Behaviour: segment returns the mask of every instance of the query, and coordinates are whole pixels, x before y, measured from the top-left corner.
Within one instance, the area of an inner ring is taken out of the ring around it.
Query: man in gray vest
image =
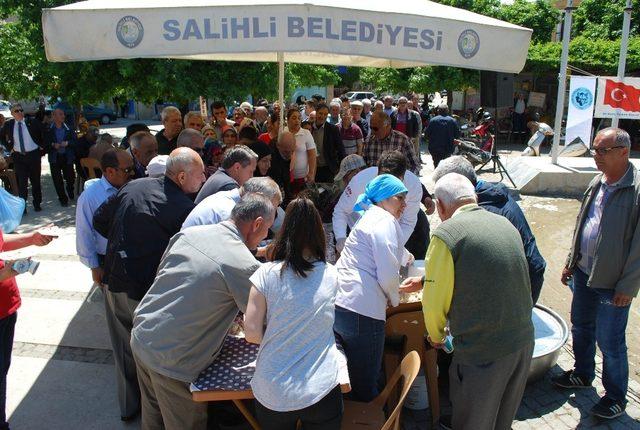
[[[506,218],[489,212],[478,206],[474,187],[468,179],[455,172],[442,176],[435,186],[438,213],[443,221],[434,231],[426,256],[426,277],[423,293],[423,309],[429,340],[435,348],[441,348],[445,341],[447,323],[455,351],[450,368],[450,396],[453,408],[452,424],[454,429],[510,429],[523,395],[534,346],[534,333],[531,318],[532,304],[527,262],[519,233]]]

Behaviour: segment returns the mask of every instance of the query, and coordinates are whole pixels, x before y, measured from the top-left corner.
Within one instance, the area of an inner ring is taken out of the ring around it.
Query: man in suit
[[[329,111],[329,107],[325,104],[319,104],[316,108],[316,120],[313,126],[312,133],[317,151],[317,157],[316,182],[333,182],[333,179],[339,170],[340,163],[345,156],[345,152],[339,128],[327,121]]]
[[[52,114],[53,123],[45,129],[44,136],[45,146],[47,149],[51,173],[56,192],[61,205],[67,207],[69,199],[74,200],[74,191],[75,175],[73,165],[75,158],[75,148],[77,141],[76,133],[65,123],[65,114],[63,110],[59,109],[55,109]],[[65,190],[65,181],[66,183],[66,193]]]
[[[31,182],[33,197],[34,211],[41,211],[42,194],[41,187],[41,157],[45,148],[43,138],[43,130],[42,125],[37,119],[25,118],[24,111],[20,104],[14,104],[11,108],[12,119],[6,122],[2,129],[1,138],[7,149],[11,152],[18,185],[18,195],[26,201],[28,197],[28,183]]]
[[[95,231],[107,239],[103,278],[108,287],[105,292],[106,318],[114,353],[121,419],[128,422],[138,414],[140,407],[140,394],[135,364],[130,347],[130,336],[133,320],[133,312],[154,281],[161,258],[172,236],[179,231],[185,219],[195,206],[189,195],[197,192],[204,181],[204,165],[199,155],[190,148],[183,147],[173,150],[167,159],[165,176],[157,178],[141,178],[129,182],[121,188],[115,196],[105,201],[94,213],[93,224]],[[134,134],[132,141],[133,146],[136,139]]]

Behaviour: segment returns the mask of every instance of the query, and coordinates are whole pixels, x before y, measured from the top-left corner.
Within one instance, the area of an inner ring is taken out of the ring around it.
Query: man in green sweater
[[[430,342],[439,349],[445,341],[447,320],[455,351],[450,369],[450,395],[453,408],[452,425],[454,429],[509,429],[522,399],[534,346],[534,332],[531,317],[532,304],[527,262],[519,233],[506,218],[491,213],[477,206],[475,190],[470,181],[462,175],[451,173],[442,177],[436,184],[435,191],[438,212],[443,222],[435,229],[426,257],[426,275],[423,293],[423,309]]]

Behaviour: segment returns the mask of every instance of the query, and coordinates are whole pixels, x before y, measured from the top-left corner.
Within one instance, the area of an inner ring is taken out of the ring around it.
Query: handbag
[[[4,233],[11,233],[19,226],[26,206],[26,201],[7,192],[4,188],[0,188],[0,227]]]

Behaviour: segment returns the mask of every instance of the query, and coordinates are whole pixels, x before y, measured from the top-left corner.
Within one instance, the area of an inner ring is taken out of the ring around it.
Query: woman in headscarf
[[[248,145],[248,147],[254,151],[258,156],[257,164],[253,176],[256,177],[262,177],[267,176],[268,171],[271,166],[271,159],[272,153],[271,148],[267,144],[263,142],[258,140]]]
[[[411,255],[403,247],[402,232],[398,221],[406,206],[405,198],[408,191],[402,181],[390,174],[383,174],[376,177],[368,183],[363,194],[358,197],[354,210],[365,212],[351,231],[336,265],[338,272],[338,292],[336,300],[336,318],[334,330],[345,351],[352,389],[351,396],[356,401],[369,402],[378,395],[377,381],[381,370],[385,335],[384,330],[387,305],[396,306],[399,302],[399,268],[410,261]]]

